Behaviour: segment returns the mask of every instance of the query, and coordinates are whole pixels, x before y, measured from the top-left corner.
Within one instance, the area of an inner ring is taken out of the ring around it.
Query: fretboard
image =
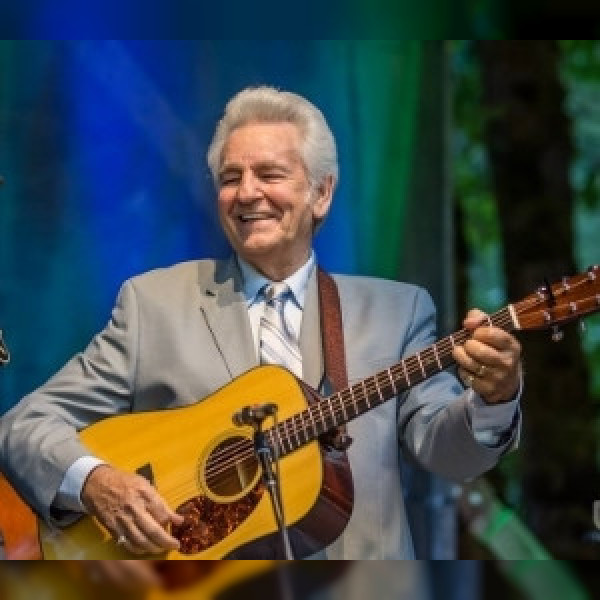
[[[309,443],[333,428],[346,423],[377,407],[454,364],[453,347],[463,345],[472,335],[472,330],[462,329],[440,340],[394,365],[310,405],[307,409],[288,418],[266,431],[271,447],[277,448],[280,456],[284,456]],[[488,317],[488,324],[501,328],[507,331],[514,329],[510,305]]]

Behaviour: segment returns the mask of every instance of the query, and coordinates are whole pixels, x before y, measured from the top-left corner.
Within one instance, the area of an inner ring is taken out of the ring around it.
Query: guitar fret
[[[331,415],[334,426],[336,426],[338,425],[334,409],[332,403],[331,396],[328,396],[327,400],[329,404]]]
[[[277,436],[278,440],[278,444],[282,451],[282,452],[279,453],[281,454],[285,453],[285,447],[282,440],[280,431],[281,425],[280,425],[274,430]]]
[[[421,357],[421,353],[417,351],[416,356],[417,359],[423,376],[423,378],[426,378],[426,373]]]
[[[293,429],[297,442],[297,447],[300,447],[301,445],[300,436],[299,438],[298,428],[296,424],[296,416],[294,416],[293,419],[292,423],[293,425]]]
[[[346,410],[345,403],[342,397],[341,392],[338,392],[336,395],[338,398],[345,422],[349,421],[349,419]]]
[[[520,325],[515,309],[513,305],[514,304],[509,304],[507,308],[508,308],[509,315],[512,322],[513,327],[517,330],[521,328]]]
[[[411,384],[408,374],[406,363],[406,360],[403,360],[401,364],[403,369],[405,378],[408,386],[412,385]]]
[[[443,368],[438,352],[437,347],[437,343],[436,343],[432,346],[434,354],[434,355],[438,365],[439,369],[442,370]]]
[[[398,393],[394,378],[393,377],[391,371],[391,367],[387,369],[387,373],[389,378],[391,382],[392,387],[394,394],[394,395],[398,395]]]
[[[369,399],[368,392],[366,386],[366,380],[363,380],[362,382],[364,397],[365,395],[365,401],[367,405],[368,408],[371,408],[370,400]]]
[[[309,434],[306,427],[306,423],[304,418],[303,418],[302,414],[299,414],[299,419],[301,428],[304,435],[304,443],[308,442],[310,438],[309,439]]]
[[[351,386],[350,389],[351,397],[352,401],[355,411],[355,415],[356,417],[359,413],[359,410],[357,404],[356,398],[354,392],[354,386]]]
[[[293,449],[293,444],[291,440],[290,433],[287,427],[285,427],[285,420],[283,424],[284,426],[284,433],[287,439],[287,440],[289,447],[289,451],[290,453]]]
[[[279,437],[283,451],[284,454],[288,453],[288,448],[286,444],[286,438],[285,436],[287,432],[285,430],[284,423],[280,423],[278,428],[279,432]],[[289,440],[288,438],[288,442],[289,444]]]
[[[419,379],[420,362],[416,354],[411,356],[407,357],[406,361],[407,369],[414,377],[415,383],[419,382],[423,379]],[[411,364],[411,360],[413,361]]]
[[[279,454],[281,455],[285,455],[286,451],[285,447],[282,441],[279,430],[277,433],[277,437],[279,438],[279,442],[276,442]]]
[[[307,411],[310,417],[312,424],[314,435],[316,437],[319,435],[318,430],[314,416],[312,412],[312,407],[310,407]]]
[[[323,423],[324,431],[325,431],[328,429],[325,417],[322,408],[321,403],[322,402],[318,401],[316,403],[318,407],[319,412],[321,416],[321,419]]]
[[[273,437],[273,429],[266,431],[266,435],[268,439],[268,444],[271,449],[271,450],[275,450],[278,455],[281,454],[278,448],[275,448],[276,444]]]
[[[383,394],[382,394],[377,377],[377,375],[375,375],[374,378],[376,388],[380,397],[381,402],[385,401],[384,400]]]

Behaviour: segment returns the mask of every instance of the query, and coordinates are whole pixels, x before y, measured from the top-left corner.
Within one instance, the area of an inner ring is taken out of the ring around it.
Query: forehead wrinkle
[[[301,134],[293,124],[283,123],[259,123],[249,123],[231,131],[224,144],[221,156],[223,162],[231,150],[232,139],[235,139],[234,147],[241,144],[242,148],[238,148],[238,152],[242,152],[242,160],[252,159],[257,154],[265,153],[269,155],[277,154],[286,155],[291,159],[302,159],[302,143]],[[285,135],[289,124],[291,128],[291,136]]]

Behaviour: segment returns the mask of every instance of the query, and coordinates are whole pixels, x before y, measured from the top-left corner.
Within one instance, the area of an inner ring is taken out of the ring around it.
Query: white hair
[[[302,96],[267,86],[244,89],[231,98],[225,108],[224,115],[217,125],[207,153],[207,160],[216,186],[218,187],[218,177],[224,145],[233,130],[250,123],[291,123],[297,126],[302,138],[301,152],[303,161],[311,186],[319,186],[329,175],[333,176],[333,183],[337,181],[339,171],[334,137],[320,110]]]

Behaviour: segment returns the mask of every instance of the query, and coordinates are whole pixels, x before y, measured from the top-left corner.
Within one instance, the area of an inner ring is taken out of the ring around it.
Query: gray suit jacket
[[[0,429],[0,469],[7,474],[31,505],[49,522],[66,523],[70,515],[58,515],[50,507],[67,469],[78,457],[89,454],[76,435],[78,430],[102,418],[119,413],[179,406],[198,401],[258,363],[236,261],[190,261],[147,273],[123,283],[109,324],[94,339],[46,384],[28,396],[2,418]],[[492,449],[475,441],[466,413],[464,388],[446,371],[413,388],[400,401],[392,400],[348,424],[354,442],[348,451],[355,483],[355,508],[345,533],[325,553],[330,558],[409,558],[414,555],[404,509],[398,461],[399,441],[423,466],[455,481],[475,476],[492,467],[514,440]],[[335,276],[341,300],[349,381],[353,382],[366,377],[435,341],[435,311],[428,293],[415,286],[365,277]],[[300,338],[305,381],[317,388],[323,373],[316,277],[313,273],[307,291]]]

